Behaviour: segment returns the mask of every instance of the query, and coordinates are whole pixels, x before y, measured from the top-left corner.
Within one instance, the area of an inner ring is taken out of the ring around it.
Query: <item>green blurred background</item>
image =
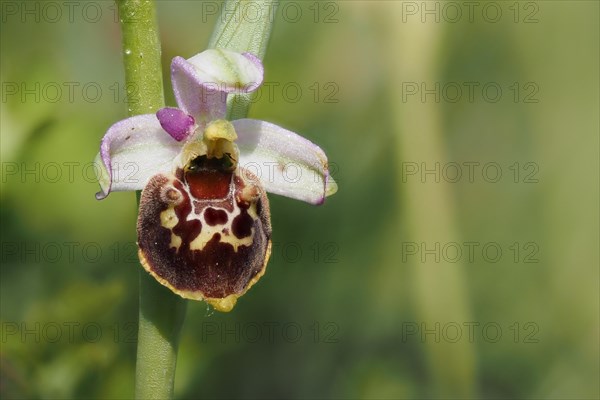
[[[281,1],[265,63],[267,85],[251,110],[251,117],[271,121],[305,135],[327,151],[340,190],[320,208],[271,195],[274,249],[265,277],[227,314],[212,312],[204,303],[190,302],[182,335],[175,390],[177,398],[541,398],[590,399],[599,397],[599,3],[594,1],[477,2],[315,1]],[[1,42],[1,304],[0,397],[5,398],[129,398],[133,396],[139,269],[135,253],[135,194],[118,192],[98,203],[91,164],[107,126],[127,115],[119,29],[112,1],[70,2],[2,1]],[[188,58],[206,47],[221,1],[158,1],[167,102],[174,105],[168,74],[170,59],[177,54]]]

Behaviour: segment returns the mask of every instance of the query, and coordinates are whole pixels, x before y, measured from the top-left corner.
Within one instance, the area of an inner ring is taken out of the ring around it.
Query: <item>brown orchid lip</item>
[[[217,311],[224,312],[228,312],[232,310],[236,304],[239,297],[243,296],[253,285],[259,281],[266,271],[266,267],[271,254],[271,242],[269,241],[262,270],[250,281],[242,292],[231,294],[223,298],[217,298],[205,297],[200,291],[193,291],[181,290],[171,285],[171,283],[154,272],[151,266],[146,259],[142,250],[137,251],[141,263],[145,270],[156,279],[159,283],[168,288],[173,292],[183,298],[193,300],[204,301],[214,307]]]
[[[221,168],[215,160],[198,157],[191,168],[179,169],[172,175],[159,174],[153,177],[142,192],[138,222],[138,236],[139,256],[142,266],[162,284],[184,298],[206,301],[219,311],[230,311],[240,297],[264,275],[271,250],[271,231],[269,205],[265,192],[255,179],[248,179],[249,172],[239,168],[234,171],[227,171],[227,164]]]

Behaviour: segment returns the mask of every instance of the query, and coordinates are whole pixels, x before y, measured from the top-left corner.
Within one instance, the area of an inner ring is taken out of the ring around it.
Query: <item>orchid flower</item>
[[[139,256],[142,266],[159,282],[184,298],[206,301],[220,311],[230,311],[238,299],[264,274],[271,250],[271,229],[269,205],[266,191],[318,205],[337,191],[337,185],[329,174],[327,156],[318,146],[294,133],[271,123],[252,119],[226,120],[228,94],[253,92],[262,84],[263,68],[260,60],[250,53],[241,53],[212,48],[190,58],[174,57],[171,66],[172,83],[178,108],[163,108],[152,114],[130,117],[111,126],[103,137],[96,163],[101,191],[95,196],[102,200],[112,191],[142,190],[137,225]]]

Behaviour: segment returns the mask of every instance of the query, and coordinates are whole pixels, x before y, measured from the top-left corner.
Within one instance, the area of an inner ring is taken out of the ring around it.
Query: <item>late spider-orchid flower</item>
[[[320,205],[326,197],[337,192],[337,185],[329,174],[327,157],[318,146],[296,134],[271,123],[249,119],[226,121],[227,95],[255,91],[263,81],[263,68],[260,60],[251,54],[212,49],[203,52],[187,60],[176,56],[171,63],[171,77],[178,108],[162,108],[157,113],[130,117],[111,126],[103,137],[96,161],[101,191],[95,196],[102,200],[112,191],[142,190],[137,226],[139,257],[144,268],[162,284],[184,298],[207,301],[220,311],[230,311],[238,300],[264,273],[271,249],[271,228],[269,206],[265,191]]]

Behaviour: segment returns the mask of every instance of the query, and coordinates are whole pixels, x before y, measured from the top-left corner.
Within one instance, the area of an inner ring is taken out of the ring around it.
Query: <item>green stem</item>
[[[140,275],[140,302],[137,357],[136,370],[136,385],[135,390],[137,399],[173,399],[174,380],[180,332],[184,321],[187,302],[160,284],[151,276],[142,269]]]
[[[137,399],[171,399],[173,395],[174,380],[178,345],[181,328],[184,320],[187,302],[171,292],[140,268],[139,319],[135,395]],[[129,115],[154,113],[164,105],[160,42],[157,27],[155,5],[151,0],[117,0],[122,30],[125,72],[129,109]]]

